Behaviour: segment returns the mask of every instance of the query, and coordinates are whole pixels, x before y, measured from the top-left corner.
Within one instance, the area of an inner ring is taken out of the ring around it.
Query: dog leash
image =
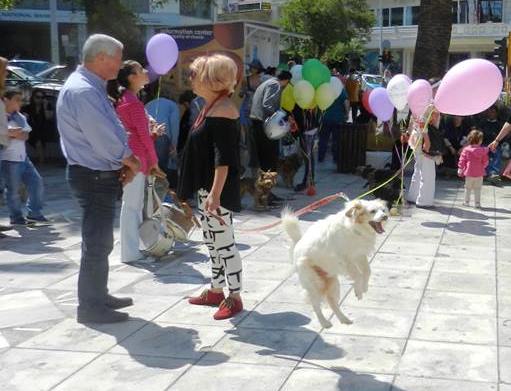
[[[350,200],[343,192],[339,192],[325,197],[310,204],[304,207],[293,213],[294,216],[298,217],[304,214],[309,213],[321,207],[325,206],[338,199],[341,198],[348,202]],[[272,228],[281,224],[281,219],[278,219],[276,222],[259,227],[255,228],[250,228],[246,229],[242,228],[238,228],[237,231],[246,232],[259,232],[267,230]],[[214,216],[215,218],[218,216]]]

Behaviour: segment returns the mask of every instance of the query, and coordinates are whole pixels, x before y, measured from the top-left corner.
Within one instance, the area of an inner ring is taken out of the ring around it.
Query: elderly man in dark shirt
[[[119,184],[131,181],[139,168],[139,162],[128,147],[126,133],[115,112],[106,92],[106,81],[116,78],[122,62],[122,43],[106,35],[96,34],[89,37],[83,47],[83,63],[68,79],[60,92],[57,104],[57,116],[62,148],[68,163],[68,182],[83,211],[82,224],[82,251],[78,285],[78,294],[79,304],[77,312],[77,322],[111,323],[127,320],[129,315],[115,310],[134,304],[131,298],[118,298],[108,294],[107,284],[109,268],[108,257],[113,247],[113,230],[116,200]]]

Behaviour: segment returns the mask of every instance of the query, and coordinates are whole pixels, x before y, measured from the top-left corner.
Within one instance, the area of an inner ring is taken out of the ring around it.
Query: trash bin
[[[367,136],[368,130],[368,124],[358,124],[346,123],[341,125],[339,136],[339,143],[337,165],[337,172],[344,173],[353,173],[358,166],[365,165],[366,159]]]

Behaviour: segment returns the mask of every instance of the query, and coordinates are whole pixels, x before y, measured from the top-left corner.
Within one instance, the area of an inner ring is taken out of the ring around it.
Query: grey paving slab
[[[415,289],[409,289],[390,287],[374,287],[370,286],[368,291],[361,300],[356,298],[353,292],[349,293],[343,304],[348,306],[372,308],[389,309],[412,311],[416,310],[419,304],[422,295],[422,291]]]
[[[430,313],[421,311],[418,316],[415,322],[411,338],[432,341],[459,342],[488,345],[497,345],[497,328],[495,318],[478,315],[460,315],[438,314]]]
[[[292,367],[279,367],[260,365],[254,365],[230,363],[224,363],[208,366],[202,366],[200,361],[199,366],[195,366],[185,373],[177,382],[173,384],[170,390],[175,391],[184,391],[204,389],[230,391],[258,391],[262,390],[273,391],[278,391],[292,370]]]
[[[66,319],[48,330],[30,339],[19,345],[19,347],[26,348],[51,349],[58,350],[73,351],[96,352],[100,353],[105,352],[117,344],[117,343],[144,326],[145,322],[140,320],[133,320],[116,324],[93,325],[87,326],[78,323],[73,319]]]
[[[457,273],[461,273],[470,275],[472,274],[487,275],[489,274],[494,276],[495,272],[495,263],[494,259],[486,258],[483,257],[477,260],[461,258],[435,258],[434,273],[439,274],[444,272]]]
[[[396,338],[407,338],[414,320],[415,315],[415,311],[401,311],[386,309],[342,306],[343,312],[354,322],[349,325],[342,324],[333,316],[331,320],[333,324],[332,328],[328,329],[328,333],[336,333],[350,335],[373,336]]]
[[[311,331],[318,331],[322,328],[317,319],[310,305],[303,303],[288,303],[265,301],[261,303],[245,317],[241,321],[238,325],[239,328],[253,328],[269,330]]]
[[[362,371],[388,374],[392,374],[396,372],[397,367],[405,341],[404,339],[394,339],[378,337],[354,336],[341,335],[337,334],[323,333],[322,338],[315,341],[311,348],[307,353],[300,367],[312,367],[319,365],[325,368],[335,369],[348,368],[353,371]]]
[[[372,263],[372,267],[383,268],[387,268],[393,270],[406,270],[429,271],[433,262],[434,256],[426,257],[416,256],[412,255],[390,254],[391,253],[378,252],[374,257]]]
[[[473,382],[438,379],[419,377],[397,376],[396,380],[392,389],[392,391],[398,391],[402,390],[411,391],[436,391],[440,390],[481,391],[498,391],[497,384],[493,383],[479,382]],[[499,389],[502,391],[502,387]]]
[[[449,379],[491,382],[497,382],[497,348],[492,346],[488,346],[434,342],[430,342],[410,340],[399,365],[399,374],[405,375],[429,377],[436,377]]]
[[[499,346],[500,378],[501,381],[506,383],[511,384],[511,347],[507,347],[501,346],[500,348]]]
[[[428,312],[436,313],[478,315],[489,315],[494,317],[496,314],[496,304],[494,295],[485,294],[450,292],[428,290],[425,293],[422,305],[422,310]]]
[[[371,287],[393,287],[409,289],[424,289],[429,273],[428,271],[410,270],[391,270],[387,268],[372,267],[370,281],[369,283]]]
[[[495,274],[481,274],[459,273],[440,271],[435,271],[434,269],[428,284],[428,289],[433,290],[438,290],[450,292],[474,293],[492,295],[495,291]]]
[[[88,363],[96,357],[97,353],[70,352],[28,349],[20,349],[14,348],[2,354],[0,362],[0,383],[4,391],[44,391],[48,390],[56,385]]]
[[[89,391],[93,390],[110,391],[163,391],[184,372],[190,368],[189,361],[169,358],[119,355],[107,354],[96,359],[78,372],[54,388],[55,391]]]
[[[325,391],[390,391],[392,384],[393,376],[388,375],[354,372],[347,369],[338,371],[321,369],[305,368],[297,368],[291,375],[284,385],[281,391],[307,391],[315,389]]]
[[[299,332],[287,330],[283,331],[279,330],[263,330],[243,328],[235,328],[226,331],[226,336],[218,343],[214,346],[214,353],[206,354],[200,361],[217,361],[216,357],[218,353],[223,354],[228,357],[229,362],[293,367],[297,365],[312,343],[319,335],[311,331],[303,331]]]
[[[60,319],[64,317],[63,313],[54,305],[42,291],[38,290],[29,291],[4,295],[0,296],[0,328],[27,325],[33,323],[55,319]]]
[[[212,318],[218,308],[206,306],[190,305],[187,299],[180,299],[177,303],[159,315],[154,321],[188,325],[207,325],[216,326],[228,324],[236,324],[241,321],[246,316],[250,313],[257,302],[251,301],[244,299],[243,302],[244,311],[233,318],[222,322],[217,321]]]
[[[198,359],[223,337],[225,334],[226,327],[220,326],[192,325],[194,326],[178,325],[173,325],[168,323],[156,322],[150,322],[143,328],[121,342],[109,352],[114,353],[136,355],[154,356],[189,359]],[[225,361],[228,357],[216,352],[216,356],[219,361]]]

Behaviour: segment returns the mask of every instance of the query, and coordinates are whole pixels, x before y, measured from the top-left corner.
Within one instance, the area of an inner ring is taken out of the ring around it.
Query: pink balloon
[[[369,105],[372,111],[376,117],[382,121],[387,121],[391,119],[393,114],[394,106],[390,100],[386,89],[382,87],[373,89],[369,96]]]
[[[413,115],[417,117],[423,115],[428,105],[432,104],[433,98],[433,93],[432,88],[429,82],[422,79],[418,79],[412,83],[408,91],[407,96],[408,104],[411,111]]]
[[[470,59],[461,62],[452,67],[444,77],[435,96],[434,105],[441,112],[447,114],[464,116],[477,114],[485,110],[497,101],[500,95],[503,85],[503,79],[500,71],[497,66],[489,61],[481,59]]]

